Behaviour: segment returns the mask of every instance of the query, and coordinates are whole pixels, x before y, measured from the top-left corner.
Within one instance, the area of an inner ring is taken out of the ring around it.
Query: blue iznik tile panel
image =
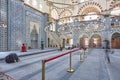
[[[7,26],[8,28],[7,23],[7,0],[0,0],[0,52],[3,51],[7,51],[7,37],[8,39],[7,32]],[[3,26],[3,24],[4,24],[4,25]]]
[[[25,33],[24,18],[24,6],[23,2],[22,2],[19,0],[8,0],[8,26],[9,24],[8,29],[8,49],[11,50],[20,50],[21,44],[22,46],[23,41],[25,41]]]
[[[74,29],[72,33],[73,33],[73,44],[77,46],[77,45],[79,42],[80,31],[78,29]]]
[[[26,41],[25,41],[27,46],[29,47],[30,46],[31,47],[32,46],[31,39],[31,31],[32,27],[36,26],[37,31],[38,35],[38,38],[37,43],[38,47],[36,48],[40,49],[41,47],[41,41],[44,41],[44,45],[45,45],[46,39],[46,34],[44,30],[47,19],[47,15],[36,11],[32,9],[31,8],[26,6],[25,9],[25,19],[26,33]]]
[[[39,12],[29,7],[24,5],[24,3],[19,0],[8,0],[8,26],[9,24],[8,29],[8,50],[20,50],[23,43],[27,45],[28,46],[26,47],[31,46],[31,37],[30,33],[31,25],[34,26],[31,24],[35,23],[37,27],[38,35],[38,39],[37,44],[39,49],[41,46],[41,41],[44,41],[44,45],[46,41],[46,34],[44,30],[47,19],[47,15]]]

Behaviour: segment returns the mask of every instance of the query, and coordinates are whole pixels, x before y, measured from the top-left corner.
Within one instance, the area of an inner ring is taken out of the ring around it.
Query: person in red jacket
[[[21,50],[22,49],[21,51],[24,52],[26,52],[26,47],[23,43]]]

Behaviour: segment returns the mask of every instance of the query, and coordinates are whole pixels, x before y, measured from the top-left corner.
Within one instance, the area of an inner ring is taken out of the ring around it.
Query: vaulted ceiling
[[[117,15],[120,15],[120,0],[105,0],[107,1],[103,0],[24,0],[25,3],[28,4],[33,7],[43,12],[45,12],[49,14],[51,14],[52,17],[57,19],[69,16],[81,15],[85,15],[90,13],[99,14],[107,10],[107,12],[109,9],[109,12],[107,13],[109,13],[113,10],[114,10],[118,9],[116,10],[118,11],[112,13],[116,13],[117,12]]]

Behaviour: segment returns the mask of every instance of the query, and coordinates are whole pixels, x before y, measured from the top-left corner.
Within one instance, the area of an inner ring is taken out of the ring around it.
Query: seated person
[[[26,52],[26,47],[23,43],[21,50],[22,52]]]

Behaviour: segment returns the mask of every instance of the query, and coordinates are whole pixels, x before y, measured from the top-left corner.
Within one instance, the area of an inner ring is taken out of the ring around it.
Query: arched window
[[[111,12],[111,15],[120,15],[120,8],[118,7],[114,8]]]
[[[35,8],[37,5],[37,1],[35,0],[33,0],[32,3],[32,4]]]
[[[50,31],[56,31],[56,26],[54,22],[50,25]]]
[[[51,12],[51,17],[55,19],[58,19],[58,14],[56,10],[54,8]]]
[[[95,12],[91,12],[89,13],[88,14],[88,15],[84,17],[84,20],[94,20],[98,18],[100,16],[96,15],[96,13]],[[93,14],[94,14],[94,15],[93,16]]]
[[[80,2],[85,2],[85,0],[80,0]]]
[[[70,10],[66,10],[62,12],[59,18],[62,18],[62,21],[61,22],[66,24],[67,23],[71,22],[71,19],[66,17],[72,16],[72,12]]]
[[[25,0],[25,3],[29,4],[29,1],[31,0]]]

